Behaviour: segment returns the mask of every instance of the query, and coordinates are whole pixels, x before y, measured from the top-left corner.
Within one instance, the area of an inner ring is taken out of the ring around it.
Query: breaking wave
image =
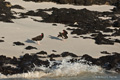
[[[49,67],[39,66],[41,67],[36,66],[32,69],[33,70],[27,73],[18,74],[12,75],[8,75],[6,76],[2,74],[0,74],[0,78],[34,78],[49,77],[57,77],[72,76],[76,76],[86,73],[103,73],[103,69],[100,67],[99,66],[82,63],[83,62],[86,60],[81,60],[77,62],[73,63],[68,62],[71,58],[72,57],[67,57],[62,60],[60,61],[50,61],[50,65]],[[56,64],[58,65],[55,65]]]

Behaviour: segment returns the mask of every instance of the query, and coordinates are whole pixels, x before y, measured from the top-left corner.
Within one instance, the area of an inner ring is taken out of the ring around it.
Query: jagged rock
[[[47,56],[49,57],[53,57],[51,58],[56,57],[60,57],[60,55],[58,54],[51,54],[49,55]]]
[[[81,24],[81,21],[85,23],[87,21],[90,19],[98,19],[99,18],[95,17],[96,13],[90,11],[85,9],[80,10],[70,9],[64,9],[66,8],[61,9],[53,8],[53,10],[52,14],[44,19],[43,22],[49,22],[53,23],[51,22],[57,23],[72,24],[74,24],[74,22],[78,22],[78,24]],[[84,21],[82,20],[84,17],[85,20]],[[95,22],[93,20],[91,21]]]
[[[89,34],[93,33],[91,34],[97,33],[97,34],[101,31],[106,32],[114,32],[115,30],[116,29],[111,29],[108,27],[112,26],[112,22],[110,21],[113,19],[109,20],[103,20],[97,17],[103,16],[102,17],[106,16],[107,17],[114,17],[115,21],[117,19],[113,12],[100,12],[90,11],[86,9],[79,10],[71,9],[67,9],[63,8],[59,9],[55,8],[51,8],[49,9],[38,9],[35,13],[34,11],[30,11],[26,13],[21,14],[24,15],[30,16],[28,15],[35,16],[40,16],[44,19],[42,21],[33,19],[34,21],[41,22],[58,23],[66,24],[68,26],[73,27],[71,28],[67,28],[67,30],[71,30],[71,34],[83,35],[84,34]],[[111,44],[113,45],[114,43],[115,42],[109,39],[104,38],[106,37],[112,36],[114,35],[104,35],[100,36],[100,35],[95,35],[97,36],[87,37],[82,37],[85,39],[94,39],[96,44]],[[48,14],[44,12],[47,11],[52,11],[52,14]],[[76,27],[78,28],[73,28],[75,27]],[[40,13],[42,14],[39,14]],[[68,19],[69,18],[71,19]]]
[[[115,39],[115,42],[120,43],[120,40],[119,39]]]
[[[29,15],[32,16],[39,16],[43,18],[43,19],[49,16],[49,14],[40,9],[38,10],[36,11],[38,12],[31,11],[33,10],[26,12],[28,13],[21,13],[21,16]]]
[[[106,51],[102,51],[101,54],[112,54]]]
[[[58,52],[56,50],[52,50],[52,52]]]
[[[22,45],[26,45],[24,43],[17,41],[18,42],[13,42],[14,45],[18,45],[18,46]]]
[[[52,24],[53,26],[57,26],[57,24]]]
[[[73,32],[72,30],[71,34],[75,34],[79,35],[86,34],[90,31],[86,30],[80,29],[73,29]]]
[[[98,35],[93,39],[95,39],[95,43],[98,44],[108,44],[113,45],[115,43],[113,41],[105,38],[104,37],[102,33],[98,33]]]
[[[93,58],[87,54],[84,55],[80,58],[83,59],[87,61],[92,62],[92,64],[95,64],[96,60],[96,59]]]
[[[112,52],[113,55],[119,55],[120,53],[116,52]]]
[[[91,11],[90,11],[86,9],[79,10],[71,9],[60,9],[52,8],[53,11],[52,14],[47,17],[43,19],[43,22],[56,23],[61,23],[66,24],[73,27],[78,27],[78,29],[69,29],[73,31],[70,33],[80,35],[82,34],[93,33],[97,32],[94,30],[104,30],[107,28],[105,27],[111,26],[110,22],[106,20],[107,21],[99,19],[98,16],[99,14],[103,14],[102,13]],[[113,13],[109,13],[105,12],[108,14],[112,14]],[[77,26],[74,24],[77,23]]]
[[[104,32],[113,32],[114,30],[113,29],[105,28],[106,29],[102,31]]]
[[[113,26],[116,27],[120,27],[120,19],[119,19],[113,23]]]
[[[119,70],[120,70],[117,66],[120,62],[120,58],[119,60],[120,54],[119,53],[115,53],[117,54],[111,55],[102,56],[98,58],[93,58],[90,56],[86,54],[81,57],[81,59],[83,59],[89,62],[87,63],[88,65],[90,61],[91,62],[93,62],[89,64],[91,65],[92,63],[92,65],[96,65],[101,66],[101,67],[106,69],[107,70],[112,70],[110,69],[114,70],[113,69],[117,72],[120,72]],[[84,63],[85,63],[85,62],[84,61]]]
[[[50,62],[47,60],[44,61],[39,59],[39,56],[36,54],[31,54],[33,55],[27,54],[24,55],[19,58],[13,57],[14,58],[7,57],[3,55],[0,55],[0,73],[6,75],[11,75],[16,74],[27,73],[28,71],[32,71],[35,66],[43,66],[51,69],[52,68],[56,68],[54,67],[58,66],[62,64],[61,61],[55,61],[57,60],[53,59],[53,56],[50,57],[50,61],[54,61],[51,63],[54,63],[50,65]],[[119,69],[120,63],[120,53],[115,52],[113,55],[110,55],[102,56],[98,58],[94,58],[87,54],[84,55],[79,58],[80,57],[74,58],[73,58],[67,61],[67,62],[74,63],[78,63],[82,64],[81,63],[89,65],[96,65],[101,67],[107,70],[113,70],[119,73],[120,71],[120,67]],[[60,55],[65,56],[73,56],[75,57],[76,55],[72,53],[66,52],[65,52]],[[56,54],[52,54],[50,55],[54,55]]]
[[[114,4],[119,0],[113,0],[107,1],[109,0],[25,0],[23,1],[28,1],[41,2],[55,2],[59,4],[68,4],[81,5],[89,5],[96,4],[100,5],[104,4],[109,5]]]
[[[79,57],[75,54],[67,52],[64,52],[60,55],[63,57],[71,56],[72,57]]]
[[[113,69],[111,68],[116,68],[116,65],[119,63],[120,59],[117,57],[120,57],[120,54],[113,54],[115,55],[111,55],[103,56],[101,57],[96,60],[96,64],[101,66],[102,67],[107,69],[108,70]]]
[[[25,48],[26,50],[37,49],[36,47],[28,46]]]
[[[112,35],[113,36],[120,36],[120,29],[119,29],[115,31]]]
[[[4,42],[4,40],[0,40],[0,42]]]
[[[114,4],[114,6],[116,6],[113,10],[114,13],[116,14],[120,14],[120,0],[117,0]]]
[[[18,60],[16,57],[13,57],[10,63],[14,65],[17,65],[19,61]]]
[[[120,14],[120,8],[114,8],[112,11],[116,14]]]
[[[40,60],[38,56],[36,54],[34,55],[25,54],[22,58],[21,56],[18,66],[19,67],[21,67],[19,68],[23,71],[21,72],[26,72],[32,70],[33,67],[35,67],[35,65],[38,66],[42,66],[42,65],[47,67],[48,65],[49,67],[49,62],[47,60],[45,61]]]
[[[9,75],[8,74],[10,75],[15,74],[20,72],[20,70],[15,68],[10,67],[12,66],[8,66],[6,67],[0,67],[0,72],[5,75]]]
[[[12,22],[11,19],[13,17],[10,7],[10,3],[8,2],[6,2],[2,0],[0,2],[0,21],[8,22]]]
[[[14,5],[10,7],[13,9],[25,9],[21,6],[19,5]]]
[[[47,52],[43,51],[38,52],[36,54],[48,55],[47,54]]]

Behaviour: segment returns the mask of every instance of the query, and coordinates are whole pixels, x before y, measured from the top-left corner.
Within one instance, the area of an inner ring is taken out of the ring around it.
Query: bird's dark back
[[[32,39],[32,40],[37,41],[42,40],[44,38],[44,34],[42,34],[33,38]]]

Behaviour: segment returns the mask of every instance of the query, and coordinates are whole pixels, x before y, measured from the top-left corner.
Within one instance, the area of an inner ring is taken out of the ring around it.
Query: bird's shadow
[[[30,43],[34,43],[36,42],[30,39],[28,39],[24,42]]]
[[[57,40],[61,40],[61,41],[63,40],[59,38],[51,35],[49,35],[49,38]]]

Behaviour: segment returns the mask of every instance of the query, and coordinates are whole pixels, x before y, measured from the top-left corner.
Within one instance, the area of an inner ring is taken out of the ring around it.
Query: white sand
[[[80,56],[84,54],[88,54],[94,57],[98,57],[103,55],[105,54],[100,54],[101,51],[116,52],[120,52],[120,48],[119,50],[120,44],[110,45],[98,45],[94,43],[94,40],[90,39],[75,38],[71,38],[75,35],[70,35],[70,31],[69,33],[69,37],[67,40],[63,41],[55,39],[51,39],[50,36],[56,37],[58,33],[64,29],[66,29],[65,25],[61,24],[56,24],[59,26],[53,26],[52,23],[42,23],[33,21],[31,18],[35,18],[36,19],[41,20],[41,17],[34,17],[30,16],[29,18],[23,19],[18,19],[14,20],[13,19],[14,23],[6,23],[0,22],[0,35],[0,39],[2,39],[1,37],[6,37],[2,40],[6,40],[4,41],[6,42],[0,43],[0,55],[6,55],[12,57],[12,56],[16,56],[17,57],[26,53],[35,53],[43,50],[48,52],[50,55],[52,52],[52,50],[56,50],[58,52],[54,54],[60,54],[63,52],[68,51],[76,54]],[[43,2],[45,3],[43,3],[25,2],[21,0],[7,0],[5,1],[10,1],[13,5],[18,4],[19,4],[25,8],[25,12],[29,10],[35,10],[40,8],[41,9],[54,7],[61,8],[72,8],[79,9],[86,8],[90,10],[99,11],[111,11],[109,10],[113,8],[113,6],[104,5],[100,6],[96,5],[90,6],[79,6],[67,5],[69,4],[62,5],[49,2],[51,3]],[[43,32],[45,35],[45,36],[43,40],[41,41],[41,45],[37,45],[36,43],[30,43],[24,42],[28,39],[30,39],[36,36],[37,36]],[[13,46],[13,42],[15,42],[18,41],[25,43],[25,46]],[[38,48],[38,50],[25,50],[24,48],[30,45]],[[13,9],[13,10],[18,12],[22,12],[21,10]]]
[[[101,11],[99,12],[107,11],[111,11],[111,8],[112,10],[114,6],[104,5],[99,5],[85,6],[78,6],[67,4],[58,4],[51,2],[43,2],[37,3],[33,2],[29,1],[31,2],[26,2],[22,0],[5,0],[11,2],[12,5],[16,5],[16,4],[20,5],[26,9],[24,10],[30,10],[43,9],[47,8],[48,9],[53,7],[60,8],[68,8],[81,9],[85,8],[89,10],[96,11]]]
[[[0,44],[0,55],[6,55],[11,57],[13,56],[17,56],[17,57],[24,54],[25,53],[34,53],[38,52],[43,50],[49,52],[47,53],[51,54],[52,50],[56,50],[58,52],[55,54],[59,54],[65,51],[67,51],[75,53],[78,55],[88,54],[94,57],[98,57],[102,55],[103,54],[100,54],[101,51],[116,52],[120,52],[120,48],[119,50],[120,44],[110,45],[98,45],[94,43],[94,40],[88,39],[76,38],[72,38],[72,34],[71,36],[69,31],[69,38],[67,40],[63,41],[55,39],[52,39],[48,36],[50,35],[56,37],[58,33],[64,29],[65,29],[64,25],[62,24],[58,24],[58,26],[52,26],[52,24],[50,23],[43,23],[35,22],[29,18],[28,18],[26,19],[12,20],[16,23],[6,23],[0,22],[0,37],[4,37],[5,42],[1,43]],[[45,35],[45,38],[41,41],[41,45],[37,45],[36,43],[29,43],[25,42],[27,39],[31,39],[31,38],[36,36],[42,33],[42,31]],[[13,46],[13,42],[17,42],[16,41],[24,42],[25,43],[25,46]],[[25,50],[24,48],[29,45],[39,48],[37,49],[39,50]],[[23,53],[21,52],[25,52]]]

